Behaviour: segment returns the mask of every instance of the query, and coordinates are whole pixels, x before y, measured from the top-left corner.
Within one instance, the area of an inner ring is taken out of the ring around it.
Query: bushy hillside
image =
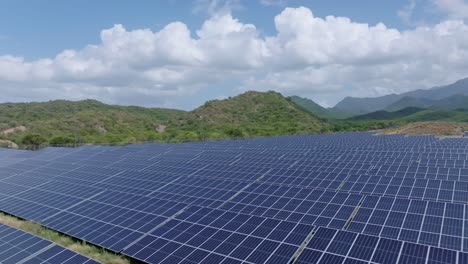
[[[84,143],[120,143],[150,141],[171,141],[178,142],[198,140],[253,136],[281,135],[288,134],[325,132],[330,128],[327,122],[311,114],[278,93],[270,92],[265,93],[253,92],[248,92],[241,95],[224,100],[210,101],[191,112],[169,109],[107,105],[94,100],[72,101],[59,100],[41,103],[8,103],[0,104],[0,139],[12,141],[19,144],[30,141],[30,135],[38,135],[43,139],[41,143],[63,144],[79,142]]]
[[[328,125],[325,121],[306,111],[287,98],[276,92],[247,92],[238,96],[223,100],[208,101],[202,106],[191,112],[192,120],[193,124],[197,123],[209,127],[217,127],[222,126],[237,130],[237,133],[243,133],[249,135],[276,135],[302,133],[310,133],[324,131],[328,131]]]
[[[183,118],[187,113],[179,110],[156,108],[147,108],[132,106],[121,106],[109,105],[93,100],[73,101],[58,100],[40,103],[8,103],[0,104],[0,138],[20,143],[24,136],[30,134],[39,134],[49,141],[59,144],[64,143],[69,143],[77,141],[82,142],[101,143],[130,142],[152,140],[158,136],[157,128],[173,119]]]

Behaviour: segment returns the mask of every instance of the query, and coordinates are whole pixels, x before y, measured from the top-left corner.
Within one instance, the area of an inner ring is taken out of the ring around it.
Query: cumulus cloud
[[[65,50],[54,57],[31,61],[9,55],[0,56],[0,90],[3,100],[12,101],[44,100],[54,98],[80,99],[93,98],[113,103],[179,107],[178,100],[183,97],[195,97],[199,93],[209,94],[216,90],[225,89],[225,94],[230,95],[245,90],[277,90],[284,93],[308,96],[324,104],[332,105],[345,96],[375,96],[444,84],[466,76],[468,72],[468,26],[461,20],[447,20],[433,26],[422,26],[404,31],[388,28],[382,23],[371,25],[354,22],[345,17],[328,16],[324,18],[316,17],[309,8],[286,8],[274,18],[274,23],[277,33],[267,36],[261,35],[255,25],[244,23],[232,16],[230,12],[213,14],[198,30],[192,33],[184,23],[175,21],[158,31],[147,29],[128,30],[121,24],[102,30],[99,44],[87,46],[79,50]],[[238,84],[234,89],[223,86],[226,82]],[[192,106],[203,102],[193,102]]]

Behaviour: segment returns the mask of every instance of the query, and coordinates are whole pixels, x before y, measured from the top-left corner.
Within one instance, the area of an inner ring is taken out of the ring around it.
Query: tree
[[[229,137],[236,138],[240,138],[244,137],[244,131],[243,133],[242,129],[236,127],[234,128],[230,128],[226,129],[226,133]]]
[[[40,145],[48,141],[42,136],[38,134],[28,134],[24,136],[22,140],[22,144],[30,146],[32,150],[34,150],[38,149]]]
[[[63,136],[57,136],[53,138],[49,141],[49,144],[54,145],[67,145],[74,144],[76,143],[74,138]]]

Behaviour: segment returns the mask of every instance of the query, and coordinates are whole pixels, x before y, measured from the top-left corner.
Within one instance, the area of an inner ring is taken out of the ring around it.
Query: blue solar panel
[[[48,241],[33,235],[6,225],[0,224],[0,263],[8,264],[25,263],[42,263],[47,264],[64,263],[89,264],[98,263],[98,262]]]
[[[332,135],[306,135],[179,144],[147,144],[116,147],[106,146],[85,146],[78,148],[49,148],[38,151],[0,150],[0,210],[38,223],[102,247],[152,263],[235,263],[245,261],[255,263],[274,262],[285,263],[294,258],[300,263],[360,263],[364,262],[391,263],[444,263],[467,258],[461,252],[468,252],[468,241],[465,225],[468,219],[468,139],[440,139],[430,136],[374,136],[369,133],[344,133]],[[415,250],[423,250],[425,255],[411,254]],[[208,215],[218,215],[213,219],[207,219]]]

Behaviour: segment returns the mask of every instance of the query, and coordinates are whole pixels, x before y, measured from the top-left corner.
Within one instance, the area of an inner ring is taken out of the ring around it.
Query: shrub
[[[38,149],[40,145],[41,145],[47,142],[47,140],[42,136],[38,134],[26,134],[22,139],[22,144],[30,146],[33,150]]]
[[[62,145],[73,144],[75,143],[75,139],[71,137],[61,136],[57,136],[53,138],[49,141],[49,144],[54,145]]]

